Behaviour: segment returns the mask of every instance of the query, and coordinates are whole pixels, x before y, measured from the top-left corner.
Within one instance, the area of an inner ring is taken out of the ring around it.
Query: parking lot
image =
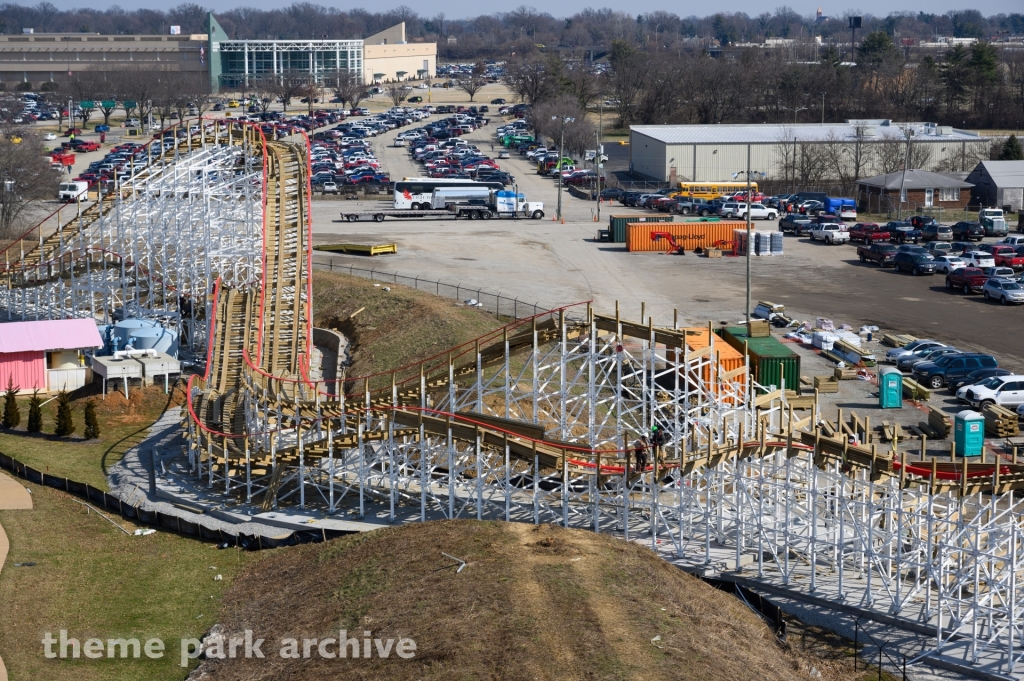
[[[563,194],[564,225],[552,220],[558,193],[554,181],[537,175],[517,154],[500,165],[515,174],[519,191],[545,204],[546,220],[388,220],[382,223],[341,223],[342,203],[334,200],[314,201],[314,242],[319,243],[397,243],[399,254],[369,259],[361,256],[316,254],[315,259],[465,285],[548,305],[592,299],[599,309],[611,310],[619,300],[625,315],[638,319],[642,302],[657,324],[670,324],[674,308],[688,324],[742,319],[745,295],[745,258],[716,258],[627,252],[624,244],[596,242],[597,228],[606,227],[608,214],[647,211],[604,204],[600,223],[594,221],[596,204]],[[822,316],[857,327],[866,324],[956,343],[960,347],[991,352],[1005,365],[1024,369],[1024,348],[1019,340],[1024,329],[1024,310],[987,303],[981,297],[947,293],[942,275],[916,277],[859,263],[854,245],[830,246],[787,235],[783,257],[752,257],[752,298],[785,304],[788,314],[802,321]],[[386,146],[391,139],[374,138],[375,150],[394,178],[422,174],[405,149]],[[486,127],[466,137],[487,153],[493,132]],[[776,230],[775,222],[757,222],[756,229]]]

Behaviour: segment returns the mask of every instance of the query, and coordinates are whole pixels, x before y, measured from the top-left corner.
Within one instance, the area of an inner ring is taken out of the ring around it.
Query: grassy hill
[[[222,624],[228,637],[250,629],[265,640],[266,659],[207,660],[200,668],[208,681],[298,678],[308,681],[323,679],[684,679],[777,680],[809,679],[812,663],[826,679],[858,678],[845,673],[845,663],[830,664],[776,640],[767,626],[738,600],[669,565],[646,548],[603,535],[551,526],[456,521],[414,524],[275,553],[244,569],[226,594]],[[285,638],[336,638],[340,629],[381,639],[408,637],[417,642],[414,658],[322,659],[313,642],[309,659],[282,659],[278,653]],[[467,561],[461,573],[443,552]]]

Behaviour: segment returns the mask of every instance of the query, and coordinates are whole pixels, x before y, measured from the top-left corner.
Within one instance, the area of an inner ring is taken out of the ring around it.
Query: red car
[[[97,151],[100,149],[100,144],[96,142],[83,142],[75,144],[72,148],[75,151],[80,153],[84,152],[88,152]]]
[[[991,246],[988,250],[992,255],[996,266],[1010,267],[1016,270],[1024,268],[1024,255],[1019,254],[1016,248],[1011,245],[996,245]]]

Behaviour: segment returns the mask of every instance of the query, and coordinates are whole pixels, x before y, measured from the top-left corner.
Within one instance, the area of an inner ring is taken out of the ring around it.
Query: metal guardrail
[[[393,284],[400,285],[452,299],[468,305],[475,301],[473,306],[485,310],[499,318],[516,319],[533,316],[553,308],[553,306],[523,300],[487,291],[479,287],[448,283],[423,277],[412,277],[382,270],[360,268],[353,265],[342,265],[331,261],[327,263],[314,263],[314,269],[348,274],[365,278],[384,284]]]

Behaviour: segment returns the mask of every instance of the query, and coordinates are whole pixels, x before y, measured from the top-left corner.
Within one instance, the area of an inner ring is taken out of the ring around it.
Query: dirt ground
[[[390,528],[317,546],[298,547],[274,554],[250,567],[227,594],[222,634],[228,638],[249,628],[274,653],[285,638],[337,638],[340,629],[380,639],[407,637],[417,642],[415,658],[323,659],[314,640],[309,658],[284,659],[272,653],[263,660],[209,660],[200,667],[207,680],[303,678],[398,679],[821,679],[843,681],[862,678],[853,671],[849,643],[811,628],[797,628],[789,643],[779,642],[761,619],[733,596],[720,592],[663,561],[646,548],[594,533],[557,527],[465,521],[445,521]],[[465,562],[463,570],[443,552]]]

